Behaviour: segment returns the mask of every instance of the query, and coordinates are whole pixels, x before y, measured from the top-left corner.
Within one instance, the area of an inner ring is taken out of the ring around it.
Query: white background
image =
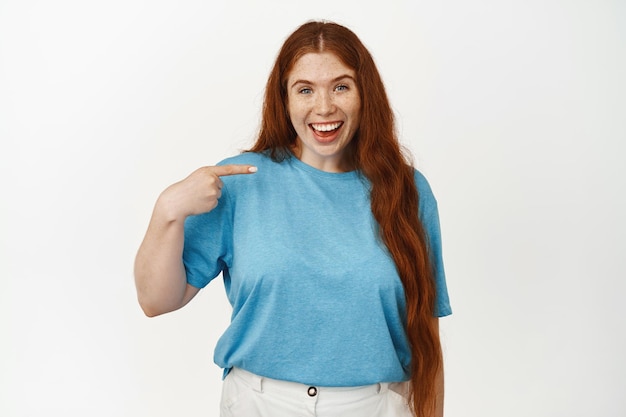
[[[626,2],[616,0],[438,1],[286,1],[241,2],[117,0],[105,2],[0,0],[0,415],[5,417],[60,416],[217,416],[221,372],[212,362],[212,350],[231,313],[218,279],[183,310],[155,319],[144,318],[135,300],[132,262],[159,192],[201,165],[212,164],[249,146],[256,134],[265,79],[283,39],[299,25],[310,18],[332,19],[351,27],[373,52],[397,114],[399,134],[432,184],[440,204],[448,282],[455,315],[441,321],[447,368],[446,416],[626,416],[626,309],[624,305],[626,269],[626,168]]]

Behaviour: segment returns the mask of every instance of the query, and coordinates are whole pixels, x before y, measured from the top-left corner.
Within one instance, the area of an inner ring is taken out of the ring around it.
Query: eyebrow
[[[330,82],[333,83],[337,82],[346,78],[350,79],[351,80],[356,83],[356,80],[352,76],[348,74],[344,74],[337,77],[331,80]],[[301,79],[293,82],[291,86],[293,88],[295,85],[300,84],[304,84],[313,85],[314,83],[310,81]]]

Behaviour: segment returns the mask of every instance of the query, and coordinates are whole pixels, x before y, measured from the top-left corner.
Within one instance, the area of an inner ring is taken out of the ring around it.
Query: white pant
[[[259,376],[238,368],[233,368],[224,380],[221,403],[221,417],[412,417],[405,397],[399,393],[403,384],[382,383],[358,387],[313,387],[297,383],[277,380]]]

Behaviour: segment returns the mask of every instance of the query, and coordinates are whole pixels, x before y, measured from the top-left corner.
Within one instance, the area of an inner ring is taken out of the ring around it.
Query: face
[[[341,172],[350,170],[344,154],[347,147],[359,126],[361,101],[359,92],[357,88],[355,72],[344,64],[335,54],[326,53],[307,53],[297,60],[287,79],[287,106],[290,119],[297,135],[294,153],[301,161],[318,169],[330,172]]]

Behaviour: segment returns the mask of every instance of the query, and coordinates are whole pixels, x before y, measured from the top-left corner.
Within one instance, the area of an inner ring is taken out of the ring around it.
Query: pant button
[[[312,397],[316,396],[317,392],[317,388],[312,386],[308,388],[307,393],[310,397]]]

